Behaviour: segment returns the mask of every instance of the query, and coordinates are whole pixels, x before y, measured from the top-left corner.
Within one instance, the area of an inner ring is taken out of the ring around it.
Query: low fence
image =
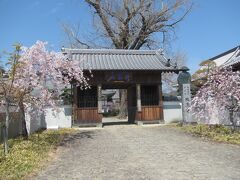
[[[20,113],[18,112],[11,112],[10,115],[9,128],[8,132],[9,138],[12,138],[18,136],[21,132],[22,126],[20,120],[19,122],[20,117]],[[0,116],[0,142],[4,141],[3,140],[3,132],[4,128],[3,127],[5,119],[5,113],[2,113],[1,111]]]

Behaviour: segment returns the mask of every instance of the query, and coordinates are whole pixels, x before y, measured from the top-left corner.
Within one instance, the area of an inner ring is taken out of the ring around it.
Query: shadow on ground
[[[105,126],[118,125],[131,125],[131,123],[127,122],[107,122],[103,123],[103,128]]]
[[[103,128],[104,126],[108,126],[123,125],[130,125],[133,123],[129,123],[127,118],[121,119],[120,119],[116,117],[104,117],[102,120]]]
[[[75,142],[80,140],[81,139],[93,139],[93,135],[96,133],[93,131],[81,131],[83,132],[78,132],[74,134],[69,135],[63,139],[59,145],[62,146],[64,146],[68,144],[68,145],[70,144],[74,144]]]

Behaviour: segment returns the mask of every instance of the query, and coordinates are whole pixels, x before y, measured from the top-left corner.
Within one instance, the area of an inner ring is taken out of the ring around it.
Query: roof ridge
[[[231,50],[228,50],[213,57],[208,59],[209,60],[211,61],[212,59],[212,61],[221,57],[227,54],[235,51],[240,48],[240,45],[239,45],[235,47],[230,49]]]
[[[240,51],[238,46],[235,51],[232,55],[232,56],[227,59],[228,60],[224,62],[223,65],[223,66],[230,65],[235,62],[238,58],[238,54]]]
[[[65,53],[70,52],[70,53],[87,54],[138,54],[155,55],[155,54],[160,52],[160,55],[163,51],[162,49],[154,50],[140,50],[124,49],[76,49],[66,48],[62,48],[62,52]]]

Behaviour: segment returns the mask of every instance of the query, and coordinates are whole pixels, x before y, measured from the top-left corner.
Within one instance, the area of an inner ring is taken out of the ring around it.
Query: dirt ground
[[[93,180],[143,180],[192,179],[214,179],[219,180],[236,179],[240,179],[240,146],[218,143],[211,141],[207,141],[200,138],[191,136],[178,129],[167,126],[152,126],[148,125],[144,126],[130,125],[112,125],[99,129],[82,129],[75,135],[67,139],[60,148],[61,150],[56,159],[53,160],[41,171],[33,178],[40,180],[68,179]]]

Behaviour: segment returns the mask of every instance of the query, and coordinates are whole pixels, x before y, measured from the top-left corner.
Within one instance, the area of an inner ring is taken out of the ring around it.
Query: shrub
[[[5,180],[10,179],[20,179],[27,175],[40,166],[43,161],[48,158],[49,152],[55,148],[63,139],[66,135],[74,132],[76,130],[70,129],[62,129],[60,130],[49,130],[36,133],[31,135],[27,140],[21,137],[9,140],[9,153],[6,157],[4,156],[2,144],[0,146],[0,178]]]
[[[235,132],[231,132],[233,131],[228,127],[226,127],[222,125],[211,125],[200,124],[196,125],[186,125],[182,127],[178,126],[185,131],[190,133],[201,137],[205,137],[218,141],[222,142],[226,142],[234,144],[240,144],[240,133],[239,131]]]

